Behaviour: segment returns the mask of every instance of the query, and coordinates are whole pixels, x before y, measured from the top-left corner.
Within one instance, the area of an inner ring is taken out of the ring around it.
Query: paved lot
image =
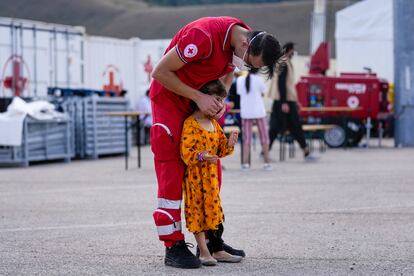
[[[414,149],[377,148],[344,150],[328,150],[319,162],[311,164],[304,163],[300,156],[282,163],[276,161],[273,172],[262,171],[258,153],[254,151],[253,168],[249,173],[239,171],[239,153],[223,160],[225,167],[222,197],[226,218],[224,239],[230,244],[245,249],[247,257],[241,264],[220,264],[216,267],[187,271],[163,266],[163,246],[157,239],[151,215],[156,203],[156,187],[151,152],[146,146],[143,150],[143,169],[136,169],[136,156],[130,156],[131,170],[125,171],[122,157],[105,158],[95,161],[75,161],[69,164],[57,163],[35,165],[28,168],[0,168],[0,275],[414,275]],[[186,232],[189,241],[195,242],[192,236]]]

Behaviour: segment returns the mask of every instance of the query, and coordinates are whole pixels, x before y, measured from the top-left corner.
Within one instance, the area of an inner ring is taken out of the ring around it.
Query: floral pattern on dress
[[[197,233],[209,230],[217,230],[219,224],[224,221],[224,217],[219,194],[219,182],[217,165],[206,161],[198,161],[197,154],[208,150],[210,155],[216,155],[220,158],[224,157],[232,153],[235,147],[228,147],[228,140],[219,124],[213,118],[211,121],[214,127],[214,131],[209,131],[203,128],[192,115],[184,121],[181,139],[181,158],[187,166],[183,182],[184,202],[184,209],[187,227],[190,232]]]

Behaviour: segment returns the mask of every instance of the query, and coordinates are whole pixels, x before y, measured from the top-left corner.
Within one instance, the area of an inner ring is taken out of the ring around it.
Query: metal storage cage
[[[84,148],[85,156],[95,159],[102,155],[117,154],[125,153],[126,148],[125,141],[125,123],[123,117],[110,117],[105,114],[109,112],[117,112],[128,111],[129,104],[128,100],[121,98],[113,98],[92,96],[84,98],[83,102],[84,106],[84,144],[83,142]],[[130,149],[131,137],[128,137],[127,147]],[[129,125],[129,120],[126,124]]]
[[[58,119],[46,120],[36,120],[28,116],[27,116],[24,122],[23,127],[22,146],[0,146],[0,165],[9,165],[14,164],[24,166],[28,166],[30,161],[41,161],[62,159],[66,162],[70,162],[71,158],[70,139],[71,136],[69,120]]]
[[[107,116],[106,113],[111,112],[117,112],[128,111],[129,107],[129,100],[119,97],[99,97],[95,95],[93,96],[84,97],[74,96],[65,98],[55,97],[50,100],[64,112],[68,114],[71,120],[71,149],[72,157],[97,159],[100,155],[121,154],[125,153],[125,120],[121,117],[115,117]],[[131,141],[131,132],[129,132],[128,139],[128,147],[130,147]],[[128,119],[127,125],[130,124]]]

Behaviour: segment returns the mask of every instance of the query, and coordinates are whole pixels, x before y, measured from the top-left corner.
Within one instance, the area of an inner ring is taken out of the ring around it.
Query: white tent
[[[363,67],[369,67],[380,77],[392,82],[394,81],[393,30],[393,0],[365,0],[350,6],[336,13],[336,28],[335,32],[336,46],[337,72],[366,72]]]

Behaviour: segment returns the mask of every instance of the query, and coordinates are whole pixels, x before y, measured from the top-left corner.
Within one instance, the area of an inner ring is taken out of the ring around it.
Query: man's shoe
[[[197,268],[201,267],[201,263],[199,259],[195,256],[193,254],[187,247],[193,247],[193,245],[182,240],[183,241],[177,241],[174,246],[170,248],[166,247],[165,261],[165,265],[180,268]]]
[[[223,243],[223,247],[224,251],[232,255],[237,256],[245,257],[246,255],[244,251],[242,250],[235,249],[225,243]]]

